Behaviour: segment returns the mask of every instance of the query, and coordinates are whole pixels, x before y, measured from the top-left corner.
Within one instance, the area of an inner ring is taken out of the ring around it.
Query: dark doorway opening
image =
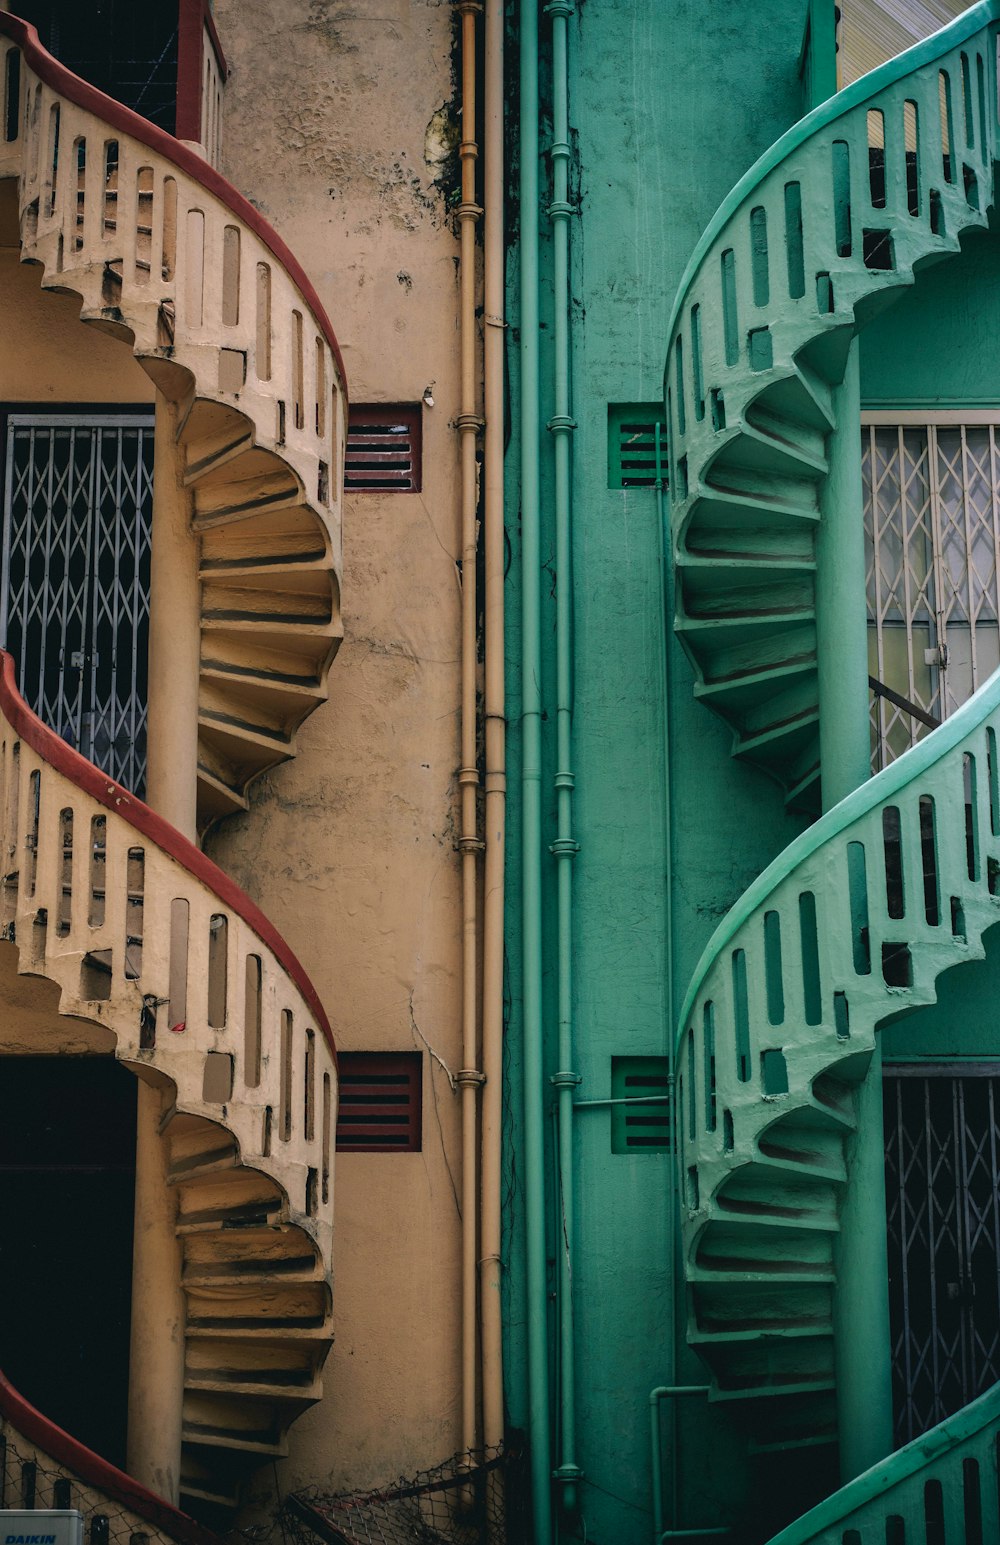
[[[1000,1064],[885,1065],[884,1077],[889,1283],[895,1438],[900,1447],[954,1413],[1000,1380]]]
[[[0,1275],[4,1313],[0,1317],[0,1367],[18,1390],[45,1415],[113,1464],[125,1465],[136,1125],[136,1080],[111,1057],[5,1057],[0,1064]]]

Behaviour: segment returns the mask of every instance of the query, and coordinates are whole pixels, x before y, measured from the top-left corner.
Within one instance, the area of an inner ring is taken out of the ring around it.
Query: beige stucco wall
[[[279,1466],[279,1486],[319,1481],[337,1487],[372,1485],[443,1459],[459,1447],[459,1111],[446,1072],[460,1068],[459,871],[455,844],[459,669],[457,378],[457,242],[438,187],[449,147],[453,8],[436,0],[383,0],[352,5],[320,0],[217,0],[216,17],[233,72],[227,91],[224,170],[276,225],[315,282],[340,338],[354,401],[418,401],[431,385],[435,406],[424,410],[423,493],[348,498],[345,517],[344,643],[330,676],[330,698],[300,732],[297,758],[258,785],[249,815],[233,819],[209,839],[210,852],[252,892],[292,944],[314,979],[344,1050],[421,1050],[424,1055],[423,1153],[338,1156],[336,1169],[335,1344],[326,1367],[324,1400],[292,1428],[290,1458]],[[273,1494],[273,1476],[261,1472],[260,1501]]]

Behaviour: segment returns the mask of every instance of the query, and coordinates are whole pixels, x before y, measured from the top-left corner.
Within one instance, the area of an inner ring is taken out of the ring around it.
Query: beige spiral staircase
[[[57,989],[59,1014],[105,1027],[117,1057],[168,1094],[164,1127],[187,1301],[181,1497],[194,1505],[234,1506],[246,1471],[283,1451],[288,1426],[320,1393],[320,1372],[331,1341],[332,1146],[337,1094],[336,1057],[328,1019],[298,960],[251,901],[193,845],[47,730],[19,698],[11,659],[3,655],[0,709],[2,949],[16,948],[19,974],[44,978]],[[342,363],[329,321],[301,268],[260,215],[201,156],[73,76],[41,48],[32,27],[0,12],[0,179],[16,180],[22,261],[41,265],[43,288],[79,297],[82,320],[126,342],[159,390],[177,406],[179,472],[200,557],[199,826],[245,806],[248,782],[293,752],[296,727],[324,697],[327,672],[339,639],[340,526],[346,405]]]

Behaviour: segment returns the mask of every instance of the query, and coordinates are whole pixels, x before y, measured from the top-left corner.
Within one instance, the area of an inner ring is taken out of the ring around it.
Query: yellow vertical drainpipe
[[[483,425],[477,413],[476,344],[476,224],[482,212],[475,201],[476,129],[476,15],[482,10],[480,0],[458,0],[457,9],[461,19],[461,200],[457,211],[460,233],[461,406],[457,420],[461,449],[462,640],[461,649],[461,765],[459,772],[461,811],[462,925],[462,1008],[463,1064],[456,1077],[461,1090],[462,1128],[462,1448],[473,1451],[477,1445],[477,1277],[478,1243],[477,1098],[484,1076],[478,1069],[478,946],[478,856],[483,848],[478,829],[476,578],[477,550],[477,436]]]
[[[504,582],[504,191],[503,132],[504,0],[487,0],[485,25],[484,118],[484,451],[485,855],[483,905],[482,1065],[486,1080],[482,1097],[480,1291],[483,1440],[486,1449],[496,1448],[504,1438],[501,1290],[501,1153],[506,784],[505,765]],[[489,1471],[492,1486],[502,1484],[502,1470]],[[500,1517],[500,1508],[490,1508],[487,1517]]]

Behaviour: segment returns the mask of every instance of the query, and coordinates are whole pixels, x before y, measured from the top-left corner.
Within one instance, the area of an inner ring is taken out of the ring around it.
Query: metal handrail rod
[[[931,729],[939,728],[942,721],[870,674],[868,680],[869,686],[875,695],[885,699]]]

